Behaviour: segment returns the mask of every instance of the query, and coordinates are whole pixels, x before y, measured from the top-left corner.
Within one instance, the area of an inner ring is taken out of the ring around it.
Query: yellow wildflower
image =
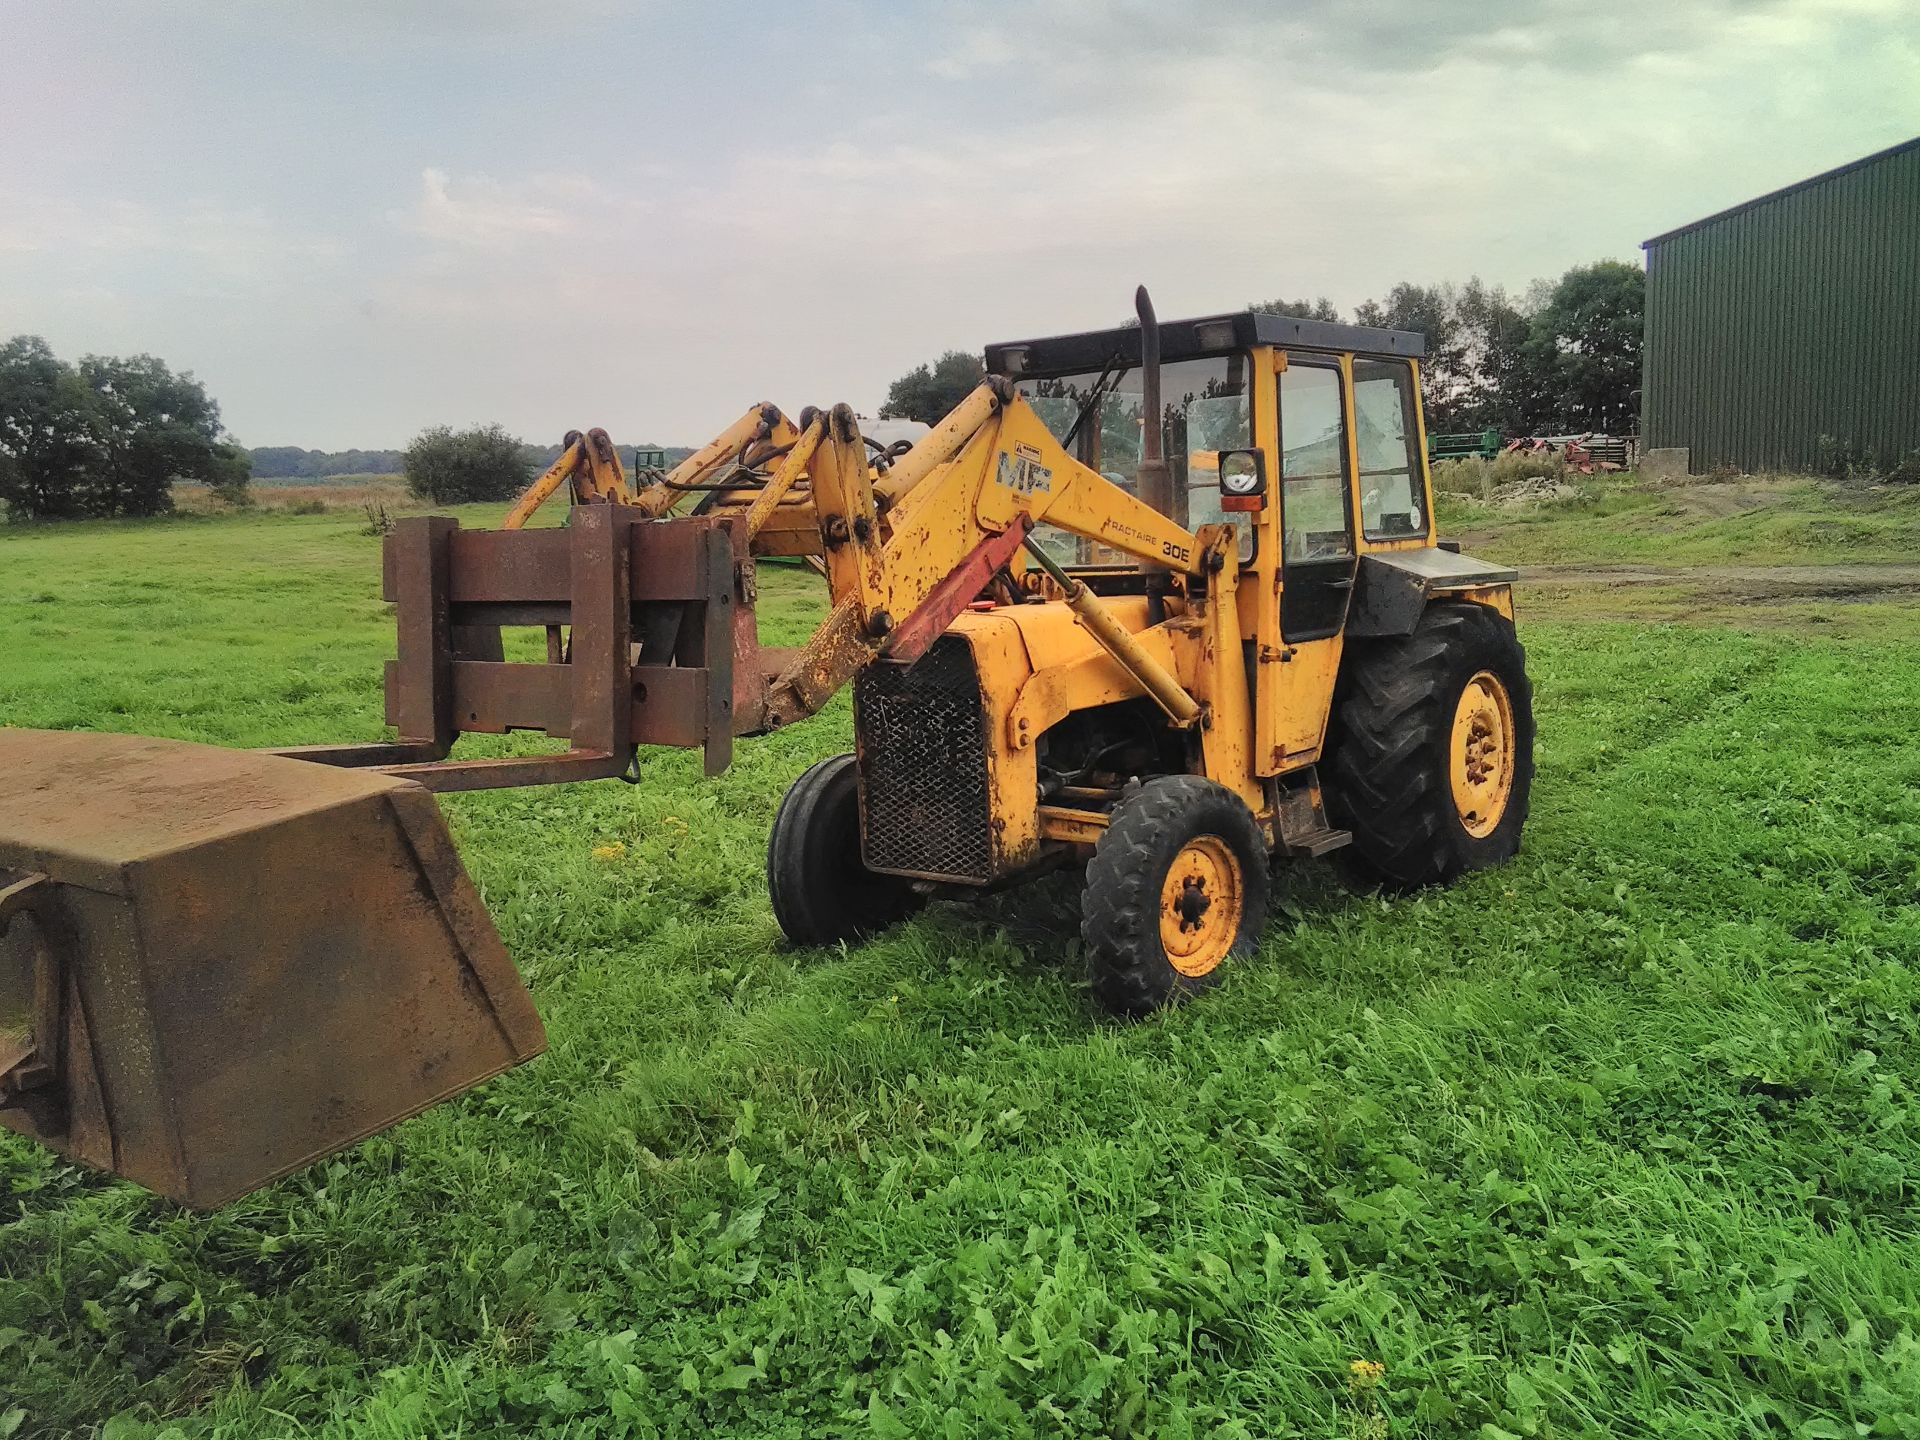
[[[625,856],[626,850],[624,843],[616,841],[592,847],[591,853],[594,859],[604,862],[617,861]]]

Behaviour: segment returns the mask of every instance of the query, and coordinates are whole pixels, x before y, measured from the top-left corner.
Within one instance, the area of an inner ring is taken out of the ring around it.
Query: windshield
[[[1172,474],[1175,512],[1170,518],[1188,528],[1227,519],[1242,527],[1242,558],[1251,554],[1251,517],[1244,514],[1225,515],[1220,509],[1215,452],[1252,444],[1247,355],[1237,354],[1165,363],[1161,370],[1163,452]],[[1023,380],[1018,388],[1055,437],[1076,458],[1128,492],[1136,493],[1134,470],[1139,458],[1142,427],[1140,375],[1136,367],[1110,375],[1103,397],[1075,432],[1074,425],[1101,378],[1098,372]],[[1035,538],[1047,552],[1063,563],[1098,564],[1130,563],[1125,554],[1042,525]]]

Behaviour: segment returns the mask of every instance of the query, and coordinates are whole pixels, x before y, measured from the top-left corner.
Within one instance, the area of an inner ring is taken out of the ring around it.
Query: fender
[[[1349,637],[1388,637],[1411,634],[1428,604],[1437,594],[1509,586],[1518,579],[1518,570],[1438,547],[1412,549],[1364,554],[1358,565],[1346,631]]]

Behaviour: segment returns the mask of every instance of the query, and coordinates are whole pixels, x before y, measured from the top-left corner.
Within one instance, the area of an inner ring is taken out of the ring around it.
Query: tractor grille
[[[982,696],[970,646],[958,636],[942,636],[915,665],[881,662],[868,668],[857,680],[854,693],[864,822],[864,855],[873,868],[983,882],[992,877],[990,810]]]

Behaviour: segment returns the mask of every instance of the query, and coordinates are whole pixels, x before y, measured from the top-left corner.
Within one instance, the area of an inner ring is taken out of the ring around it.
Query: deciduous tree
[[[73,366],[59,359],[40,336],[18,336],[0,346],[0,452],[7,462],[0,466],[0,499],[5,501],[11,521],[69,518],[83,514],[81,490],[89,467],[98,464],[104,452],[94,396]]]
[[[1638,428],[1636,393],[1640,370],[1645,278],[1638,266],[1614,260],[1571,268],[1555,282],[1537,281],[1520,300],[1476,277],[1461,285],[1395,284],[1383,299],[1365,302],[1355,312],[1359,324],[1420,332],[1427,342],[1422,371],[1427,422],[1430,432],[1496,430],[1508,436],[1596,431],[1626,434]],[[1276,300],[1256,303],[1252,309],[1319,319],[1340,318],[1329,302]]]
[[[122,358],[89,355],[80,362],[80,374],[93,394],[101,444],[100,462],[90,467],[81,488],[83,510],[92,515],[149,515],[172,509],[171,485],[177,479],[213,484],[230,478],[218,407],[191,373],[174,374],[164,363],[148,354]]]
[[[1426,286],[1403,282],[1392,287],[1384,301],[1366,301],[1356,308],[1356,320],[1363,325],[1411,331],[1425,335],[1426,349],[1421,368],[1423,399],[1429,431],[1442,431],[1456,427],[1473,391],[1473,377],[1469,368],[1467,346],[1458,321],[1458,291],[1452,285]]]
[[[1489,285],[1474,276],[1454,294],[1454,318],[1465,380],[1450,424],[1463,431],[1495,430],[1508,435],[1531,433],[1535,416],[1541,412],[1542,388],[1536,367],[1530,364],[1526,348],[1530,330],[1528,316],[1501,286]]]
[[[409,489],[417,496],[441,504],[504,500],[514,497],[529,483],[533,473],[521,442],[498,424],[454,430],[447,426],[430,427],[416,436],[404,453],[403,466]]]
[[[55,519],[88,516],[143,516],[172,509],[171,485],[178,479],[233,486],[232,447],[224,440],[218,406],[190,373],[176,373],[153,356],[114,357],[86,356],[77,367],[59,359],[41,338],[21,335],[0,347],[0,448],[9,462],[0,469],[0,494],[12,519]]]
[[[1637,389],[1640,383],[1644,312],[1645,276],[1639,266],[1617,261],[1603,261],[1569,269],[1553,287],[1531,320],[1530,358],[1545,372],[1551,419],[1546,428],[1567,432],[1589,431],[1627,433],[1637,429]]]
[[[976,387],[984,374],[984,366],[978,355],[953,349],[931,364],[922,364],[893,382],[878,418],[915,420],[931,425],[942,419]]]

